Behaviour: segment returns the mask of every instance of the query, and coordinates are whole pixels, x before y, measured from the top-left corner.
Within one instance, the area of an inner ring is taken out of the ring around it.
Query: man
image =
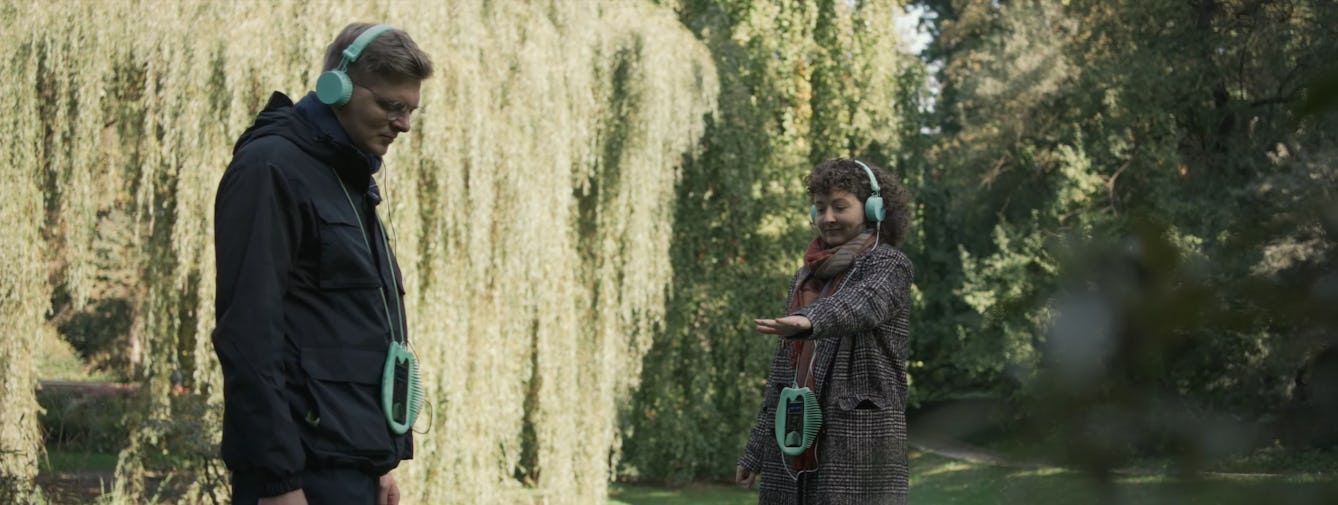
[[[419,105],[420,82],[432,74],[431,60],[406,33],[388,26],[357,23],[347,26],[328,47],[317,89],[296,103],[277,91],[238,141],[216,196],[217,303],[213,343],[224,377],[223,459],[232,473],[234,505],[396,504],[400,493],[389,471],[412,456],[411,432],[392,428],[382,405],[382,374],[391,345],[407,343],[402,284],[399,269],[375,210],[381,198],[373,177],[397,135],[410,130],[410,115]]]

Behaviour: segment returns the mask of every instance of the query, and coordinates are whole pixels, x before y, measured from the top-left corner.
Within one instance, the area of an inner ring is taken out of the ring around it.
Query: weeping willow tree
[[[704,130],[702,117],[714,108],[717,75],[706,49],[664,8],[637,2],[557,2],[534,4],[464,1],[433,3],[327,1],[264,4],[209,2],[63,2],[0,5],[0,46],[11,48],[0,62],[0,123],[7,128],[0,145],[11,158],[1,170],[11,194],[0,202],[0,218],[5,219],[0,316],[11,334],[0,340],[1,493],[26,503],[40,452],[30,350],[40,333],[53,331],[45,317],[57,286],[75,306],[113,291],[131,300],[134,375],[142,384],[110,498],[140,504],[166,488],[179,503],[206,502],[225,494],[226,474],[214,457],[221,415],[221,379],[208,338],[213,322],[212,199],[235,140],[273,89],[299,96],[312,88],[325,43],[349,21],[389,22],[410,32],[441,70],[423,86],[421,109],[405,142],[390,152],[380,181],[387,199],[382,206],[405,276],[411,329],[431,404],[418,426],[416,458],[396,471],[408,503],[602,503],[618,452],[617,404],[627,396],[653,332],[664,318],[675,184]],[[150,475],[167,476],[175,487],[150,486]],[[188,392],[171,394],[175,381]]]
[[[38,406],[34,394],[36,366],[30,358],[42,333],[49,330],[44,323],[48,285],[43,266],[46,246],[40,231],[44,213],[41,187],[41,174],[36,165],[34,153],[42,140],[32,122],[37,116],[34,100],[24,100],[21,94],[9,93],[8,78],[0,89],[0,110],[11,111],[0,115],[0,128],[12,134],[0,135],[0,151],[22,159],[26,156],[29,163],[6,163],[0,166],[0,179],[10,195],[0,199],[0,222],[8,224],[0,244],[0,278],[0,326],[6,333],[0,337],[0,503],[25,503],[34,499],[31,483],[37,474],[37,456],[43,450],[36,420]],[[11,54],[1,64],[10,72],[9,65],[17,58]],[[0,39],[4,47],[11,47],[7,31]],[[32,78],[31,69],[16,69],[29,72],[16,78]],[[7,14],[4,7],[0,7],[0,14]]]

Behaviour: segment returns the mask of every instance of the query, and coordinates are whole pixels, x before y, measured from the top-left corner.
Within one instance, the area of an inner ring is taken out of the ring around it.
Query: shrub
[[[115,453],[124,447],[128,438],[128,430],[124,422],[125,413],[134,390],[133,386],[121,384],[75,383],[46,383],[37,392],[37,399],[42,408],[39,420],[44,436],[44,444],[51,450]]]

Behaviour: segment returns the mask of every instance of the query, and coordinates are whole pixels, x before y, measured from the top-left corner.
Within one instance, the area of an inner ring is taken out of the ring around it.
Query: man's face
[[[368,153],[384,156],[397,135],[410,130],[410,115],[419,105],[420,81],[409,79],[401,81],[384,81],[366,86],[354,85],[350,100],[345,106],[335,108],[335,113],[354,145]]]

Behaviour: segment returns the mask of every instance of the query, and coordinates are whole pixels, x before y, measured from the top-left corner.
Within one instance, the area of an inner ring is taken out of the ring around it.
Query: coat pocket
[[[319,231],[320,235],[320,258],[319,285],[323,289],[377,288],[382,284],[372,261],[370,236],[354,215],[348,215],[319,205],[317,209],[321,223]],[[345,209],[350,214],[352,209]]]
[[[820,449],[821,469],[848,477],[843,482],[843,492],[871,496],[897,492],[905,486],[907,475],[906,432],[903,413],[894,400],[878,395],[851,394],[836,398],[827,416],[825,443]]]
[[[830,435],[837,437],[869,438],[871,439],[895,436],[898,432],[896,428],[896,419],[905,415],[893,411],[892,401],[884,397],[873,395],[849,395],[837,398],[826,417]],[[900,433],[904,435],[904,429]]]
[[[374,459],[387,457],[394,451],[388,426],[380,406],[380,379],[386,353],[382,350],[335,348],[302,348],[301,365],[307,376],[307,388],[312,404],[304,422],[317,434],[312,448],[325,454],[359,456]]]

